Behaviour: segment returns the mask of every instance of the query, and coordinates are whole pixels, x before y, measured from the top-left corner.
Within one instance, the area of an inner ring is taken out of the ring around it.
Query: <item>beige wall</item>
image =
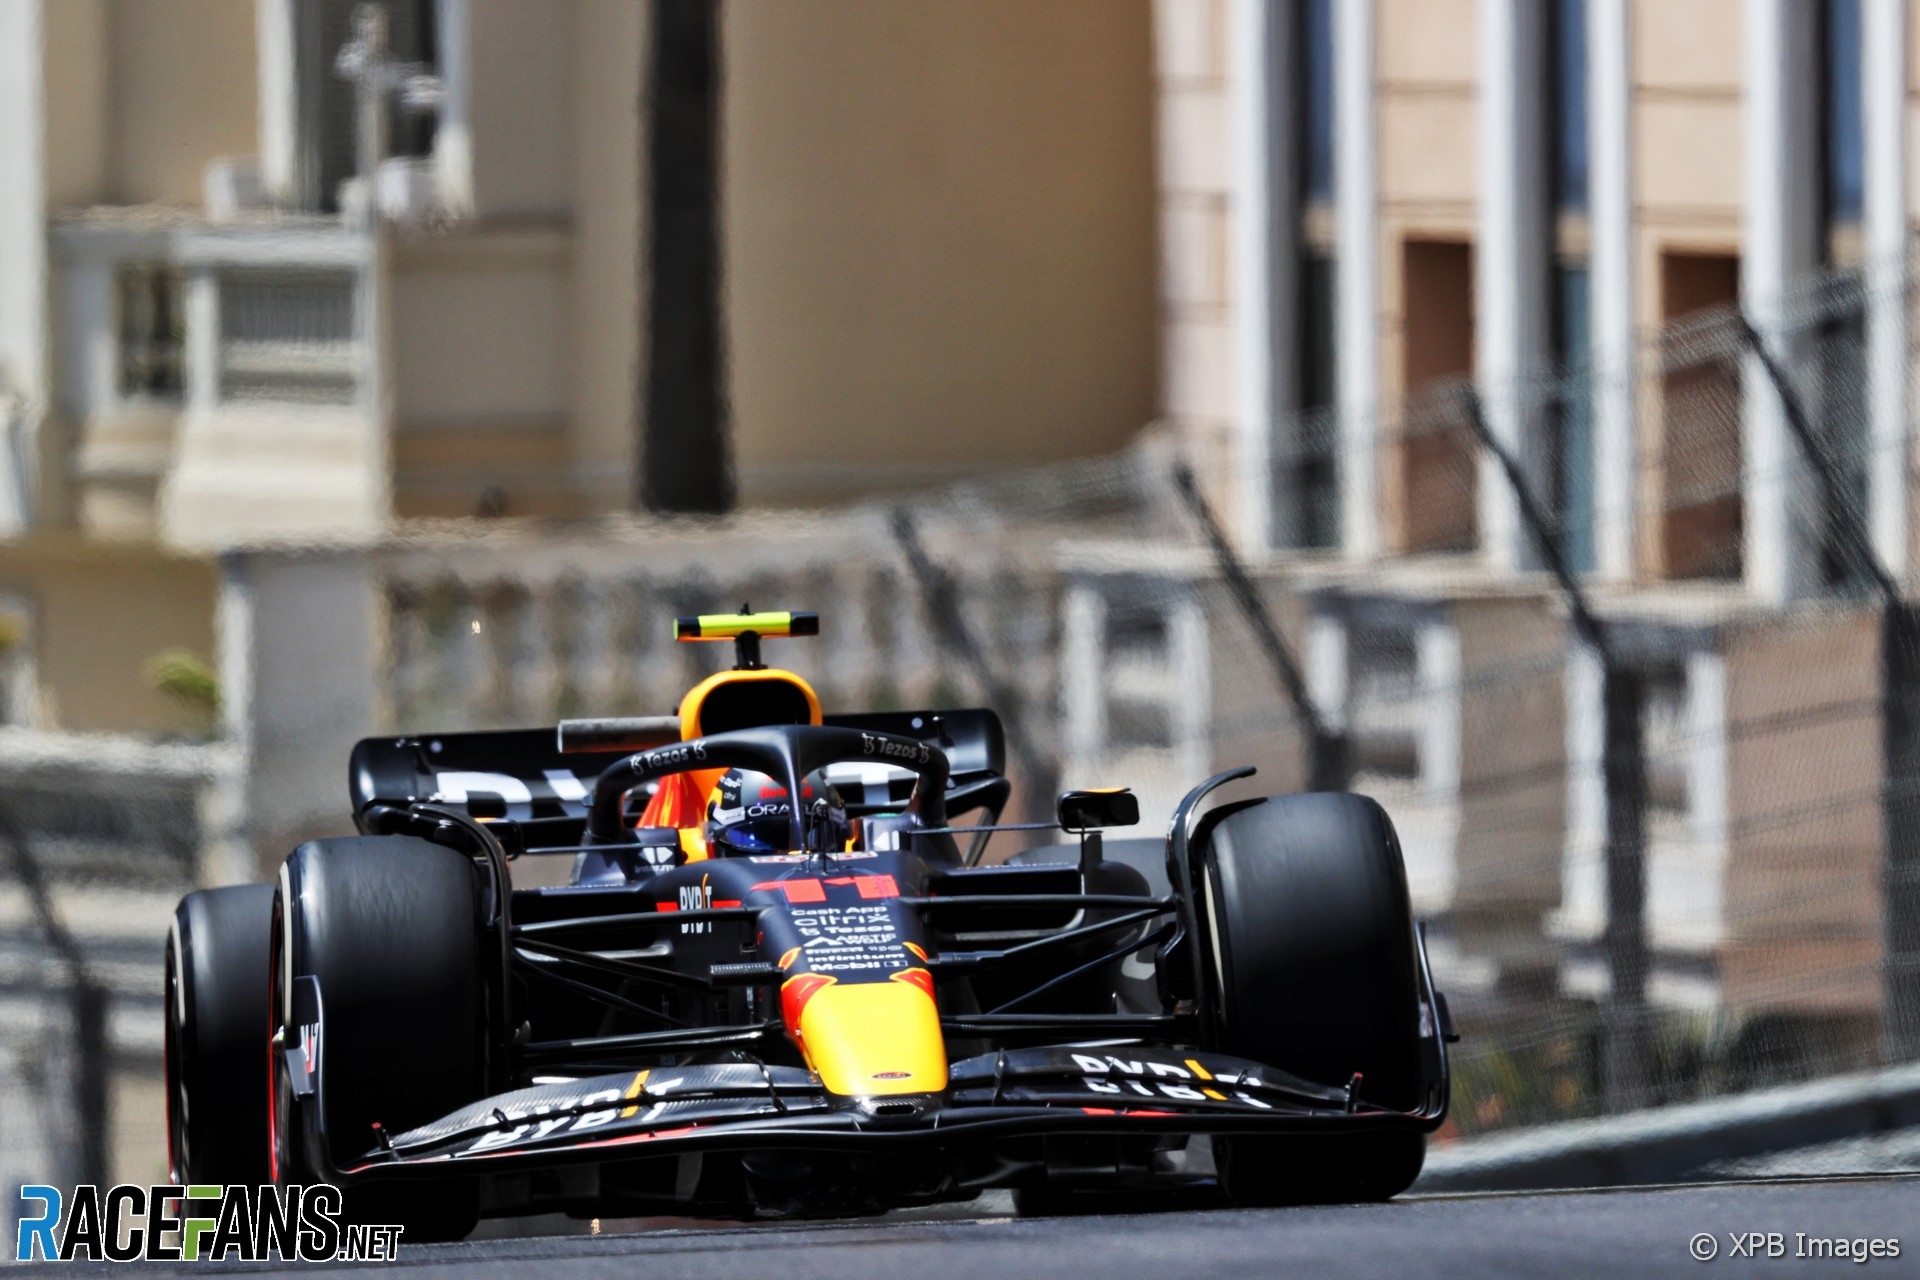
[[[1471,209],[1476,185],[1476,119],[1477,29],[1475,0],[1383,0],[1379,3],[1376,58],[1379,153],[1379,193],[1384,206],[1406,218],[1417,218],[1424,207],[1438,205],[1441,218],[1450,220]]]
[[[470,66],[474,210],[484,218],[550,217],[565,214],[571,202],[573,175],[571,91],[575,5],[538,0],[472,0]],[[636,44],[626,52],[638,60],[643,51]],[[611,0],[581,0],[596,9]]]
[[[1149,31],[1144,0],[908,7],[873,0],[738,0],[727,7],[725,219],[730,393],[746,502],[827,499],[917,476],[1118,449],[1152,416],[1155,379]],[[492,227],[401,238],[393,286],[396,502],[400,515],[467,514],[485,489],[502,488],[514,514],[627,506],[637,452],[645,266],[642,75],[646,55],[645,6],[622,0],[574,0],[562,21],[542,21],[550,10],[516,1],[473,8],[475,208]]]
[[[1375,93],[1377,111],[1380,218],[1380,392],[1383,405],[1393,405],[1427,379],[1471,371],[1473,355],[1472,245],[1477,229],[1477,8],[1475,0],[1380,0]],[[1383,533],[1390,547],[1407,551],[1457,543],[1470,535],[1474,520],[1473,474],[1453,437],[1429,433],[1380,454]]]
[[[42,8],[45,67],[47,202],[54,207],[82,206],[102,201],[108,192],[110,155],[109,36],[108,0],[62,0]]]
[[[1222,796],[1237,799],[1302,791],[1310,785],[1309,743],[1294,710],[1272,672],[1272,660],[1250,628],[1240,624],[1239,606],[1224,583],[1208,582],[1198,597],[1206,617],[1217,621],[1206,632],[1211,760],[1208,772],[1254,765],[1258,773]],[[1269,569],[1256,577],[1259,592],[1283,639],[1294,655],[1307,652],[1313,601],[1297,582]],[[1198,778],[1175,779],[1180,787],[1194,786]],[[1113,786],[1129,782],[1116,777]]]
[[[590,510],[622,509],[630,503],[637,455],[638,415],[635,407],[641,372],[640,305],[645,279],[641,248],[647,234],[642,201],[641,79],[648,7],[630,0],[577,0],[574,22],[574,120],[575,206],[573,246],[572,381],[573,431],[571,452],[577,487]]]
[[[1721,958],[1723,996],[1732,1010],[1875,1013],[1879,1007],[1880,893],[1878,622],[1875,613],[1828,610],[1790,621],[1767,618],[1731,635],[1727,643],[1727,759],[1729,831],[1725,877],[1726,940]]]
[[[628,506],[636,442],[642,239],[640,110],[646,6],[626,0],[575,0],[555,22],[556,9],[516,2],[474,6],[472,67],[475,206],[482,224],[398,236],[393,283],[395,512],[403,517],[472,515],[489,490],[503,496],[508,514],[567,514]]]
[[[1405,246],[1408,240],[1471,243],[1475,233],[1477,180],[1476,0],[1382,0],[1378,17],[1376,92],[1382,240],[1380,274],[1382,397],[1388,403],[1410,390],[1405,377],[1409,342],[1417,352],[1445,342],[1435,334],[1410,336],[1404,331],[1408,313]]]
[[[1147,0],[997,0],[977,5],[900,5],[887,0],[735,0],[726,7],[726,218],[731,400],[747,501],[827,498],[912,478],[1116,450],[1155,414],[1151,54]],[[467,513],[484,490],[504,484],[512,512],[621,508],[628,502],[637,450],[644,264],[642,85],[646,6],[634,0],[486,0],[471,7],[469,85],[475,225],[396,234],[390,320],[397,507],[403,514]],[[95,68],[60,78],[50,113],[58,201],[198,205],[208,161],[258,152],[255,0],[71,0],[47,29],[49,62]]]
[[[35,611],[33,645],[46,728],[172,733],[200,728],[193,715],[150,687],[143,669],[148,659],[167,650],[183,650],[214,666],[217,571],[210,561],[165,555],[133,544],[83,543],[62,540],[0,546],[0,589],[20,592],[33,602]]]
[[[1631,10],[1632,156],[1638,263],[1638,322],[1645,328],[1662,323],[1661,256],[1674,250],[1738,254],[1744,174],[1741,111],[1741,0],[1635,0]]]
[[[1539,599],[1471,599],[1452,605],[1462,655],[1460,741],[1464,749],[1460,764],[1454,915],[1471,952],[1498,958],[1504,966],[1544,968],[1555,960],[1539,922],[1560,902],[1565,816],[1566,695],[1563,682],[1567,627],[1557,608]]]
[[[1740,252],[1744,172],[1740,0],[1634,0],[1630,13],[1632,179],[1634,186],[1637,323],[1649,330],[1689,308],[1675,288],[1675,254],[1683,267],[1703,254],[1737,259]],[[1652,578],[1688,570],[1692,562],[1723,550],[1728,512],[1738,508],[1723,501],[1666,518],[1670,490],[1688,483],[1663,465],[1649,465],[1637,474],[1639,510],[1645,514],[1637,541],[1638,571]],[[1737,428],[1716,419],[1714,438],[1704,443],[1668,439],[1668,427],[1685,428],[1679,418],[1669,425],[1658,397],[1647,397],[1637,420],[1640,456],[1649,459],[1716,457],[1739,457]]]
[[[558,234],[490,233],[478,230],[401,242],[394,256],[392,312],[395,415],[401,427],[453,428],[498,421],[560,418],[567,411],[568,239]]]
[[[1502,971],[1543,970],[1556,962],[1541,919],[1561,901],[1566,789],[1565,621],[1555,606],[1537,597],[1483,595],[1443,601],[1421,589],[1405,596],[1390,587],[1382,594],[1349,595],[1338,587],[1324,597],[1329,622],[1346,611],[1342,602],[1366,605],[1347,614],[1347,643],[1364,642],[1364,610],[1391,602],[1423,610],[1425,621],[1451,627],[1458,646],[1460,699],[1448,749],[1459,752],[1457,794],[1444,785],[1447,766],[1431,756],[1422,759],[1423,785],[1375,777],[1388,788],[1379,795],[1398,823],[1414,869],[1416,910],[1424,893],[1434,894],[1427,906],[1448,916],[1457,938],[1476,959],[1493,960]],[[1278,794],[1306,786],[1304,747],[1295,718],[1271,672],[1270,660],[1238,618],[1208,630],[1213,769],[1256,763],[1260,772],[1238,794]],[[1283,571],[1262,575],[1263,595],[1293,653],[1307,655],[1312,597]],[[1225,588],[1215,582],[1202,598],[1209,618],[1235,617],[1236,607]],[[1350,718],[1369,695],[1357,685],[1348,690]],[[1422,731],[1419,750],[1425,755],[1429,740]],[[1363,778],[1355,787],[1366,792],[1373,783]]]
[[[1477,234],[1477,7],[1474,0],[1380,0],[1376,73],[1381,240],[1381,398],[1389,406],[1417,389],[1423,352],[1445,344],[1441,335],[1408,332],[1423,314],[1450,318],[1458,308],[1415,306],[1420,286],[1406,277],[1409,241],[1471,243]],[[1632,0],[1630,19],[1632,180],[1634,185],[1638,323],[1647,329],[1662,323],[1662,256],[1673,252],[1739,254],[1742,188],[1741,0]],[[1384,456],[1383,511],[1391,546],[1422,546],[1418,528],[1419,478],[1432,461],[1390,450]],[[1640,415],[1642,457],[1659,458],[1665,453],[1657,411]],[[1661,474],[1651,466],[1640,473],[1642,509],[1659,510]],[[1659,528],[1640,539],[1646,571],[1659,572]],[[1448,528],[1473,520],[1471,492],[1462,494]],[[1585,228],[1570,220],[1568,245],[1578,247]]]
[[[1153,0],[1157,123],[1161,411],[1177,428],[1213,505],[1232,523],[1240,521],[1237,487],[1228,479],[1234,462],[1232,430],[1238,372],[1234,341],[1233,252],[1235,207],[1228,135],[1231,43],[1226,0]]]
[[[110,63],[109,103],[111,174],[108,195],[115,203],[156,203],[197,206],[201,203],[202,175],[206,162],[221,156],[250,156],[258,153],[257,98],[257,56],[254,0],[112,0],[108,8]]]
[[[750,502],[826,496],[919,475],[1117,450],[1153,415],[1156,379],[1150,23],[1146,0],[978,0],[965,4],[903,4],[896,0],[736,0],[726,6],[725,223],[732,408],[743,496]]]
[[[613,359],[616,336],[580,332],[574,311],[571,238],[558,228],[477,227],[447,232],[401,235],[395,243],[391,289],[395,491],[396,515],[473,515],[484,499],[502,514],[567,514],[574,511],[568,457],[573,346],[577,343]]]

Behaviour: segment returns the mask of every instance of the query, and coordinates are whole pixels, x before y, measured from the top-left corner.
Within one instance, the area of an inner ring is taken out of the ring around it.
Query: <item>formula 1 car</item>
[[[1139,820],[1126,790],[1066,792],[1054,823],[998,825],[1010,792],[1000,720],[988,709],[825,715],[807,681],[759,662],[761,637],[817,632],[813,614],[740,614],[678,620],[682,639],[733,638],[739,661],[690,691],[675,717],[565,722],[556,729],[368,739],[352,752],[351,789],[358,836],[307,842],[285,859],[276,884],[198,891],[180,904],[166,954],[170,1174],[177,1183],[327,1182],[344,1187],[351,1217],[406,1225],[409,1240],[462,1237],[483,1214],[766,1216],[875,1213],[1011,1187],[1022,1212],[1214,1201],[1255,1205],[1386,1199],[1411,1185],[1448,1104],[1449,1017],[1413,923],[1394,825],[1374,801],[1347,793],[1210,802],[1244,767],[1206,779],[1180,802],[1165,840],[1103,840],[1103,830]],[[575,860],[570,884],[516,888],[515,864],[554,855]],[[713,788],[703,809],[658,826],[670,788]],[[983,847],[999,831],[1034,846],[985,866]]]

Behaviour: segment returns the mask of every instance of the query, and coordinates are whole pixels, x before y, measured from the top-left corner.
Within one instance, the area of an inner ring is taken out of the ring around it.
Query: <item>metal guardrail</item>
[[[1920,1126],[1920,1064],[1874,1072],[1837,1077],[1725,1098],[1598,1119],[1567,1122],[1493,1136],[1433,1151],[1415,1188],[1417,1192],[1524,1190],[1555,1188],[1646,1185],[1690,1180],[1725,1162]]]

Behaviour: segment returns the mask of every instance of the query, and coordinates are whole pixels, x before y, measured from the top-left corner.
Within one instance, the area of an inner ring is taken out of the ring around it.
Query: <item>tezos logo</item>
[[[640,773],[666,766],[687,764],[708,758],[705,744],[696,740],[683,745],[669,746],[635,754],[628,761],[633,772]]]
[[[68,1197],[50,1185],[21,1187],[22,1211],[17,1230],[16,1261],[71,1261],[176,1261],[181,1260],[392,1261],[404,1229],[396,1225],[343,1225],[341,1189],[324,1183],[310,1186],[122,1185],[102,1191],[94,1185],[78,1185]],[[29,1215],[27,1202],[38,1202],[39,1212]]]
[[[925,763],[931,759],[931,749],[924,743],[903,743],[881,737],[871,733],[861,732],[863,755],[878,755]]]

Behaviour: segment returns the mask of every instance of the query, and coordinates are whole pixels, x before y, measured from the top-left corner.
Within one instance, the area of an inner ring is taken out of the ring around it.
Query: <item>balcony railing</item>
[[[138,409],[212,411],[230,403],[276,402],[350,406],[372,403],[372,240],[333,221],[284,219],[218,226],[139,213],[83,214],[55,224],[52,237],[61,266],[58,334],[64,408],[76,422]]]

